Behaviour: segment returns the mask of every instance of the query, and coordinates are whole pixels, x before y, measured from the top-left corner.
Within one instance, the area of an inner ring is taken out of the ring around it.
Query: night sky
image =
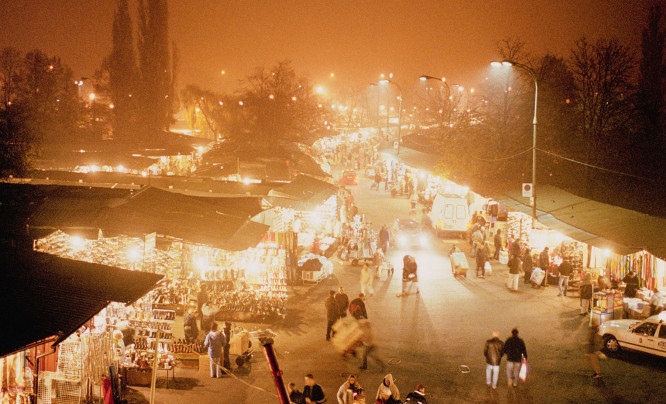
[[[380,73],[393,72],[396,81],[405,86],[413,85],[421,74],[445,76],[452,82],[473,84],[484,76],[489,62],[497,58],[496,45],[499,40],[510,37],[524,40],[535,55],[547,51],[567,57],[575,39],[585,36],[591,39],[616,37],[639,53],[640,36],[649,1],[627,0],[486,0],[374,1],[308,0],[294,1],[272,0],[175,0],[169,1],[170,21],[170,38],[176,42],[180,56],[179,85],[194,83],[215,91],[236,89],[239,80],[248,75],[255,66],[269,66],[279,60],[290,59],[299,74],[308,75],[315,83],[337,88],[360,87],[377,79]],[[0,46],[14,46],[24,51],[39,48],[51,56],[59,56],[80,76],[91,76],[111,47],[111,27],[115,3],[111,0],[1,0],[0,5]],[[136,1],[130,1],[130,6],[136,18]]]

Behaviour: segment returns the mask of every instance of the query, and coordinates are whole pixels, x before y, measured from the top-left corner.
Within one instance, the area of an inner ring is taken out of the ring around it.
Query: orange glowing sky
[[[194,83],[216,91],[237,89],[239,80],[248,75],[256,65],[270,65],[279,60],[290,59],[298,72],[307,75],[317,84],[344,88],[361,87],[377,79],[380,73],[394,72],[395,81],[405,86],[414,84],[421,74],[444,76],[458,83],[472,83],[482,77],[489,62],[497,57],[496,44],[502,39],[510,37],[522,39],[535,55],[548,51],[566,57],[575,39],[585,36],[591,39],[616,37],[639,53],[640,35],[649,1],[631,0],[429,0],[355,0],[169,0],[170,36],[177,44],[180,56],[179,85]],[[50,55],[57,55],[80,76],[90,76],[110,50],[111,26],[115,2],[110,0],[0,0],[0,46],[14,46],[22,50],[38,48]],[[135,0],[130,2],[133,12],[137,9]]]

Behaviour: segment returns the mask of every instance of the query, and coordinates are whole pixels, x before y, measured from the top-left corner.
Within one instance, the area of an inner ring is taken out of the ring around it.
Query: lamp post
[[[447,126],[450,127],[451,125],[451,90],[449,85],[446,81],[445,77],[439,78],[433,76],[427,75],[422,75],[418,78],[424,82],[428,80],[435,80],[440,82],[444,84],[446,88],[447,92]]]
[[[494,67],[501,67],[499,66],[509,67],[513,66],[528,73],[533,80],[535,89],[534,94],[534,104],[533,127],[533,132],[532,161],[532,207],[533,227],[535,222],[537,219],[537,204],[536,181],[536,147],[537,125],[537,111],[538,89],[538,82],[534,70],[526,65],[510,60],[505,60],[501,62],[493,62],[490,64]]]
[[[399,105],[398,128],[398,145],[397,149],[396,154],[399,155],[401,143],[401,124],[402,108],[402,104],[403,94],[400,86],[395,82],[389,79],[383,79],[378,83],[383,84],[392,84],[396,86],[400,93],[399,98]],[[387,125],[388,123],[388,116],[390,109],[387,104]]]

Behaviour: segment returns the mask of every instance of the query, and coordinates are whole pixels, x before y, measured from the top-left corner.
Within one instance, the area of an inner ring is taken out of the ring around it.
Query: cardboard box
[[[611,311],[610,313],[606,312],[601,312],[597,310],[593,310],[591,315],[590,318],[590,324],[593,325],[600,325],[607,321],[612,320],[613,318],[613,314]]]

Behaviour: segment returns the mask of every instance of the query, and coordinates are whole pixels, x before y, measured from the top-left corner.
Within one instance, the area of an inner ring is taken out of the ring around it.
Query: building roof
[[[3,307],[3,323],[12,331],[4,333],[0,341],[0,357],[13,353],[34,342],[57,335],[56,344],[65,339],[112,301],[130,304],[152,289],[163,276],[154,274],[127,270],[101,265],[61,258],[45,253],[9,248],[0,248],[0,261],[2,265],[0,272],[0,307]]]
[[[666,219],[580,197],[552,186],[540,186],[537,190],[537,216],[539,222],[576,240],[623,255],[629,254],[644,249],[662,259],[666,259]],[[496,200],[511,209],[531,215],[531,208],[528,198],[523,197],[520,188],[491,196]]]
[[[271,206],[276,206],[292,208],[300,210],[310,210],[315,208],[327,201],[331,197],[337,194],[338,190],[337,186],[328,182],[305,175],[300,175],[290,183],[270,191],[267,200]]]

